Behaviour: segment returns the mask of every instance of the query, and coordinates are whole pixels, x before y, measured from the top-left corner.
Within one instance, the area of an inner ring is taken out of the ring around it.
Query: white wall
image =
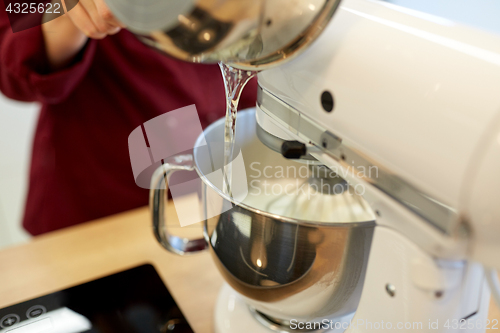
[[[30,236],[21,228],[21,222],[27,186],[27,177],[29,170],[30,153],[33,134],[37,119],[39,106],[35,104],[22,103],[11,101],[0,95],[0,249],[9,246],[28,240]]]

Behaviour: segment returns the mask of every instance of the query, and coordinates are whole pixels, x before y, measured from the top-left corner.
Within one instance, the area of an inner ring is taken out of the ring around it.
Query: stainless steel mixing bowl
[[[249,193],[238,200],[230,197],[220,190],[222,184],[216,184],[206,176],[222,169],[224,118],[218,121],[205,130],[204,136],[200,137],[192,155],[184,155],[175,162],[163,166],[157,170],[152,180],[151,203],[155,233],[158,240],[166,249],[178,254],[184,254],[208,248],[219,270],[229,285],[245,298],[248,304],[259,312],[278,321],[294,319],[308,320],[320,317],[338,317],[354,312],[360,299],[374,227],[374,216],[363,199],[344,184],[343,190],[335,193],[326,193],[315,188],[310,181],[311,175],[301,171],[292,173],[305,165],[287,159],[263,145],[256,136],[255,110],[248,110],[238,113],[236,136],[236,142],[239,148],[235,155],[243,158],[246,172],[245,183],[249,185]],[[163,213],[166,189],[164,183],[175,170],[196,170],[202,181],[202,194],[205,214],[204,231],[205,239],[187,240],[170,235],[166,229]],[[271,185],[288,186],[289,194],[277,193],[264,194],[264,186],[255,186],[257,181],[268,181]],[[278,175],[278,170],[287,170],[289,174]],[[213,214],[219,208],[219,214]]]

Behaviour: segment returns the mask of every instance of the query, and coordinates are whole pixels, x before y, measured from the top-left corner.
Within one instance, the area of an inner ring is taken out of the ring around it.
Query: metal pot
[[[316,39],[329,21],[338,7],[341,0],[276,0],[254,1],[227,0],[105,0],[114,15],[132,31],[138,34],[142,41],[174,57],[185,61],[211,63],[223,61],[237,67],[250,70],[260,70],[291,59],[297,55]]]
[[[221,191],[221,184],[216,184],[207,176],[222,168],[224,119],[219,120],[206,129],[199,139],[191,155],[177,156],[176,161],[162,166],[155,173],[152,180],[151,207],[156,238],[167,250],[182,255],[208,248],[219,270],[229,285],[241,294],[252,308],[277,321],[285,321],[293,318],[307,320],[320,317],[340,317],[355,311],[361,294],[374,227],[374,215],[362,198],[343,182],[343,191],[328,193],[318,190],[317,179],[311,182],[311,169],[307,165],[286,159],[262,144],[256,136],[255,110],[239,111],[236,133],[236,142],[240,150],[234,154],[243,158],[246,172],[246,182],[250,188],[247,194],[237,199],[230,197]],[[170,235],[165,227],[164,210],[166,188],[164,184],[176,170],[196,170],[202,181],[202,196],[205,217],[204,226],[205,239],[189,240]],[[269,181],[268,189],[276,188],[275,183],[288,188],[288,194],[274,192],[265,195],[263,186],[256,186],[256,181]],[[294,168],[308,168],[309,172],[292,172]],[[287,170],[288,174],[278,174],[278,170]],[[302,188],[297,193],[289,190]],[[215,209],[220,209],[219,214],[214,214]],[[316,177],[325,177],[323,172]]]

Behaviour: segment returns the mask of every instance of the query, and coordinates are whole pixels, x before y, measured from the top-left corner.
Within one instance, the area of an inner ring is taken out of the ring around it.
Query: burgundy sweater
[[[144,45],[129,32],[124,31],[101,40],[90,40],[71,66],[55,73],[49,70],[40,26],[13,34],[4,10],[0,10],[0,89],[7,97],[22,101],[39,101],[42,106],[34,138],[28,189],[23,225],[33,235],[39,234],[146,205],[148,201],[148,190],[142,189],[135,184],[128,151],[128,137],[132,130],[146,121],[166,112],[195,103],[204,127],[224,115],[225,101],[222,79],[218,66],[186,63],[166,57]],[[241,108],[254,106],[256,98],[256,81],[247,84],[241,102]]]

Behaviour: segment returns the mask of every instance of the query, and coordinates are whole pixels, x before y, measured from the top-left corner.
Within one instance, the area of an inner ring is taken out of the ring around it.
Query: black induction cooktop
[[[80,285],[21,303],[0,309],[0,333],[77,333],[81,332],[104,333],[177,333],[193,332],[153,266],[149,265],[144,265]]]

